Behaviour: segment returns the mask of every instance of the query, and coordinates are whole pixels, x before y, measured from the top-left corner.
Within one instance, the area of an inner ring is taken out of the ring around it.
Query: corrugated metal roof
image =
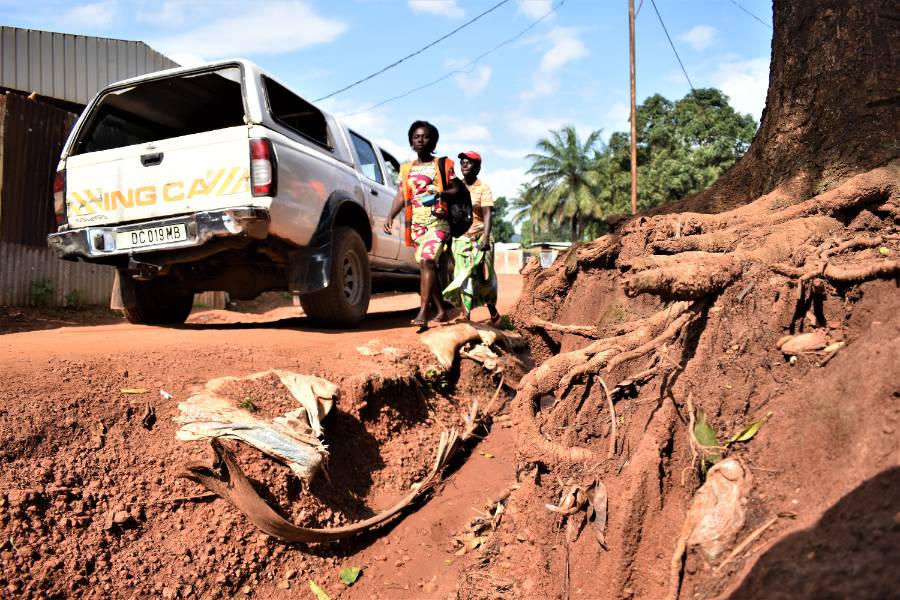
[[[41,95],[84,105],[101,89],[110,83],[180,65],[141,42],[103,38],[0,26],[0,86],[29,93],[36,92]]]

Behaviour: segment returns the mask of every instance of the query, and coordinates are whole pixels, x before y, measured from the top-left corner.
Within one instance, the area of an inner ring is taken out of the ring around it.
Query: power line
[[[696,91],[689,77],[672,40],[662,19],[654,0],[651,0],[651,3],[672,49],[684,75],[686,78],[692,91],[692,92]]]
[[[389,98],[378,103],[358,111],[341,115],[341,117],[349,117],[368,112],[389,103],[409,96],[414,93],[435,85],[445,80],[454,75],[458,74],[472,72],[467,70],[483,58],[505,46],[511,44],[540,23],[546,19],[560,8],[564,4],[566,0],[560,0],[552,9],[535,21],[512,37],[483,53],[468,63],[459,68],[449,72],[442,76],[428,83],[409,90],[402,94]]]
[[[453,30],[416,51],[394,62],[371,74],[348,85],[325,96],[318,98],[313,102],[318,102],[327,99],[350,89],[375,77],[434,46],[472,24],[483,17],[509,2],[509,0],[501,0],[501,1],[472,19]]]
[[[774,29],[772,26],[761,19],[753,13],[744,7],[734,0],[730,0],[730,2],[749,15],[762,24],[770,29]]]

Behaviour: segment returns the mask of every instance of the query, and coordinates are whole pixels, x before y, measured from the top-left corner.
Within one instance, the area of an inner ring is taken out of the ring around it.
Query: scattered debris
[[[350,587],[356,582],[359,577],[361,573],[361,569],[358,567],[347,567],[342,569],[339,573],[339,578],[346,586]]]
[[[566,537],[570,543],[576,541],[587,522],[592,523],[594,534],[598,543],[604,550],[609,550],[605,537],[608,513],[608,494],[605,486],[599,479],[586,486],[574,486],[560,498],[558,505],[546,504],[547,509],[564,517],[568,517]]]
[[[255,406],[245,400],[236,406],[220,394],[222,386],[239,378],[225,377],[212,380],[199,392],[178,405],[181,415],[174,419],[183,426],[175,434],[179,440],[188,441],[223,437],[241,440],[284,462],[303,480],[310,480],[327,456],[327,449],[321,441],[322,429],[321,421],[330,410],[339,392],[337,386],[321,378],[279,370],[254,373],[245,379],[256,379],[274,373],[302,406],[270,421],[253,416]]]
[[[168,400],[173,398],[173,395],[166,391],[162,389],[159,389],[159,391],[160,395],[163,399]]]
[[[134,395],[143,394],[147,393],[147,390],[143,388],[123,388],[119,391],[124,394]]]
[[[733,541],[743,526],[746,518],[746,505],[752,485],[752,475],[736,457],[723,460],[709,469],[704,485],[698,490],[685,518],[670,566],[669,600],[676,600],[680,588],[683,559],[689,547],[698,547],[708,563],[715,561]]]
[[[331,600],[327,593],[313,580],[309,580],[309,585],[310,589],[315,596],[317,600]]]

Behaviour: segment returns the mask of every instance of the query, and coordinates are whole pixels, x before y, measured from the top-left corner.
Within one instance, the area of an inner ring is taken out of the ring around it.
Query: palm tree
[[[528,173],[534,176],[534,186],[540,189],[531,208],[532,218],[540,222],[557,222],[565,218],[570,222],[571,242],[578,241],[582,233],[584,223],[589,220],[602,218],[604,210],[596,195],[599,179],[594,160],[601,134],[600,130],[591,132],[582,144],[574,127],[570,125],[560,130],[550,132],[550,137],[542,139],[537,143],[537,149],[542,153],[534,153],[527,156],[533,163]]]

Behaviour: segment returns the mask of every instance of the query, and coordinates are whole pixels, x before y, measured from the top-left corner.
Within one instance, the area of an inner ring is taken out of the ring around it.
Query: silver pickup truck
[[[250,299],[267,290],[286,290],[298,295],[305,314],[325,325],[354,326],[365,318],[373,283],[417,279],[418,271],[411,249],[404,246],[399,222],[390,236],[381,230],[395,194],[399,163],[393,156],[307,101],[247,60],[230,60],[193,68],[172,69],[116,83],[99,92],[79,117],[62,151],[54,186],[58,231],[47,238],[61,258],[112,265],[119,270],[118,285],[127,318],[134,323],[181,323],[189,316],[194,292],[223,289],[236,299]]]

